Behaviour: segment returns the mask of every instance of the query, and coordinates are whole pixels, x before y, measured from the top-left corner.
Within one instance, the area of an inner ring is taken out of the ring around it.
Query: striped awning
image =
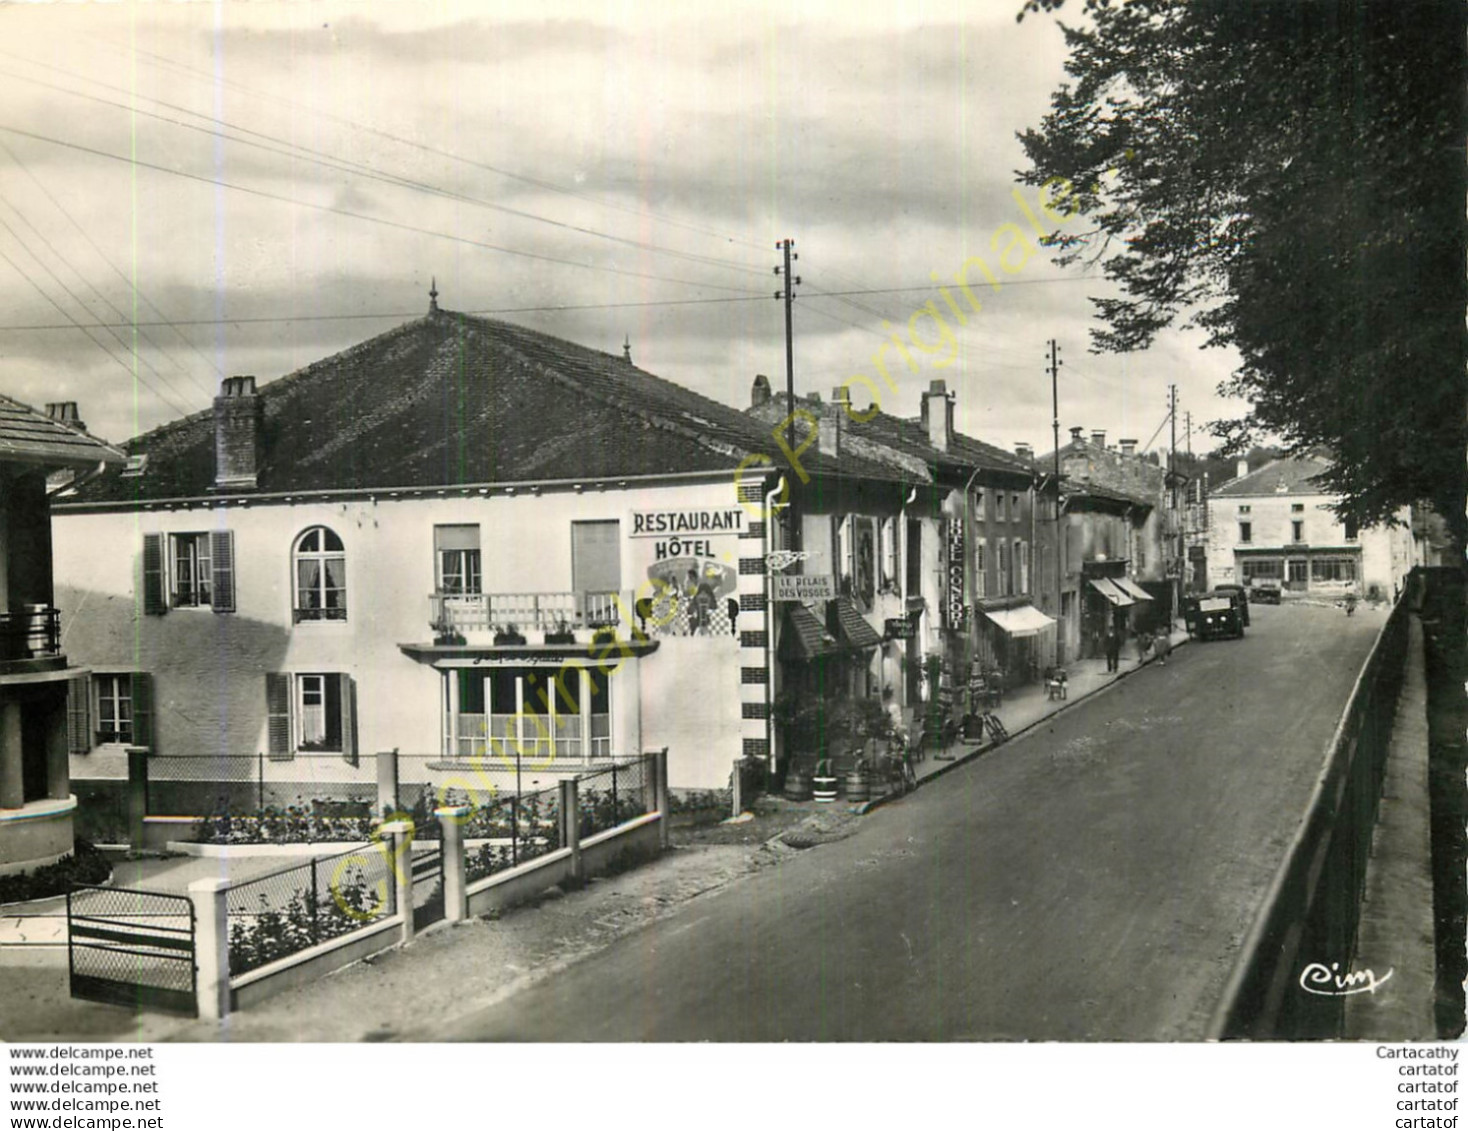
[[[881,646],[883,637],[856,608],[851,599],[846,597],[839,597],[836,602],[836,615],[837,625],[846,648],[861,649]]]
[[[1089,579],[1089,584],[1098,592],[1116,607],[1129,607],[1135,603],[1134,599],[1117,587],[1110,579],[1102,578],[1098,579]]]
[[[1004,610],[985,610],[985,616],[1010,636],[1016,638],[1035,636],[1041,631],[1054,625],[1054,620],[1031,605],[1024,605],[1015,608]]]
[[[838,653],[840,649],[837,640],[825,628],[818,617],[803,605],[791,604],[786,615],[786,630],[781,639],[780,649],[783,656],[805,661]]]
[[[1129,595],[1139,601],[1149,601],[1153,599],[1151,595],[1137,583],[1128,578],[1122,577],[1108,579],[1124,593]]]

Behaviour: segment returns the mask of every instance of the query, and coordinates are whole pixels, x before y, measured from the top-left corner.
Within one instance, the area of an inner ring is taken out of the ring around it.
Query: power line
[[[117,328],[169,326],[213,326],[366,320],[415,319],[422,317],[422,310],[347,314],[274,316],[204,319],[144,320],[95,324]],[[488,316],[519,313],[548,313],[632,308],[666,307],[768,301],[768,295],[742,297],[738,296],[697,299],[649,301],[597,304],[567,304],[472,310],[457,312],[470,316]],[[39,331],[68,330],[76,327],[70,323],[33,323],[25,324],[0,325],[0,331]]]
[[[584,202],[699,233],[730,243],[737,243],[758,251],[764,251],[764,245],[641,209],[618,204],[541,179],[476,160],[411,139],[285,98],[256,91],[242,84],[222,78],[215,72],[194,67],[163,55],[141,49],[132,44],[117,44],[101,37],[93,37],[114,49],[121,49],[132,55],[153,59],[155,63],[205,79],[212,85],[230,87],[256,99],[275,102],[295,110],[302,110],[313,116],[342,124],[405,146],[490,172],[548,191],[578,199]]]
[[[754,295],[754,292],[717,284],[705,283],[613,267],[586,263],[546,254],[526,251],[455,235],[336,207],[305,201],[275,193],[152,163],[7,125],[0,124],[1,131],[127,164],[135,168],[144,168],[171,175],[313,210],[361,220],[382,226],[437,238],[523,258],[642,279],[673,283],[698,289],[726,291],[731,293]]]
[[[179,405],[146,379],[125,361],[112,352],[103,341],[93,335],[88,327],[71,318],[67,311],[48,294],[24,269],[0,249],[0,257],[22,276],[41,296],[65,317],[70,319],[72,327],[81,331],[112,360],[122,367],[133,380],[141,382],[170,407],[182,415],[188,415],[188,410]]]
[[[11,236],[19,247],[27,253],[89,318],[94,318],[93,312],[87,305],[55,271],[43,260],[33,250],[7,222],[0,218],[0,227]],[[184,399],[188,398],[188,394],[137,352],[135,346],[127,342],[112,327],[101,327],[126,351],[131,351],[135,360],[143,365],[161,381],[168,385],[169,389]],[[75,271],[64,259],[58,256],[61,262],[80,277],[80,273]],[[88,322],[85,327],[90,328],[96,322]],[[162,396],[161,390],[154,389]],[[79,328],[85,324],[78,323]]]
[[[172,103],[149,97],[150,102],[221,126],[226,129],[264,139],[275,144],[267,145],[122,103],[6,70],[0,70],[0,75],[145,117],[222,140],[342,172],[347,172],[382,183],[473,205],[534,222],[606,240],[652,253],[762,277],[765,271],[751,266],[600,231],[483,199],[375,168],[365,163],[337,157],[325,151],[305,146]],[[104,89],[130,93],[118,87],[43,64],[34,64],[90,82]]]
[[[57,261],[73,273],[115,317],[126,320],[125,313],[114,304],[46,238],[13,202],[0,193],[0,199],[46,248]],[[48,272],[88,314],[92,320],[88,325],[103,325],[95,317],[93,313],[79,297],[62,283],[57,275],[48,268]],[[198,388],[207,395],[212,394],[212,389],[202,383],[185,368],[174,361],[174,365]],[[9,225],[0,219],[0,223],[33,258],[45,268],[45,264],[35,255],[34,250],[26,245]],[[159,344],[139,329],[139,335],[159,353],[168,356]],[[183,396],[189,395],[157,370],[153,369],[161,379],[167,381],[170,387]],[[122,325],[136,327],[124,321]]]
[[[64,206],[57,195],[51,192],[47,188],[9,146],[0,140],[0,151],[6,154],[27,176],[58,211],[65,217],[92,249],[124,283],[130,291],[162,320],[160,324],[169,326],[183,343],[208,366],[223,377],[223,371],[218,364],[207,356],[163,314],[162,310],[148,298],[138,286],[121,268],[117,266],[86,230]],[[135,321],[124,323],[129,327],[141,324]],[[119,317],[124,317],[121,311],[114,308]]]

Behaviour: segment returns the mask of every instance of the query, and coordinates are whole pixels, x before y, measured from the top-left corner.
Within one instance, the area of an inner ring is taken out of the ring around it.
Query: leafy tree
[[[1233,452],[1273,432],[1294,452],[1328,446],[1336,461],[1325,486],[1343,497],[1341,512],[1366,525],[1405,503],[1430,498],[1463,540],[1465,419],[1463,111],[1465,8],[1458,0],[1262,0],[1084,0],[1085,26],[1062,26],[1069,52],[1067,74],[1040,126],[1019,135],[1031,165],[1019,174],[1026,184],[1046,184],[1068,214],[1086,217],[1085,230],[1051,235],[1058,263],[1100,263],[1120,293],[1099,299],[1092,347],[1101,351],[1141,350],[1178,319],[1205,329],[1210,345],[1235,347],[1243,362],[1220,391],[1250,400],[1249,415],[1212,426]],[[1020,14],[1060,8],[1065,0],[1027,0]]]

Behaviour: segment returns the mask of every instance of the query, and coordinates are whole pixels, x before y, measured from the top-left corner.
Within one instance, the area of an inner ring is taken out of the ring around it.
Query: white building
[[[1302,457],[1275,460],[1250,473],[1241,463],[1240,476],[1214,490],[1208,500],[1208,585],[1231,583],[1250,585],[1258,581],[1279,582],[1286,596],[1312,594],[1339,597],[1348,592],[1394,599],[1414,563],[1409,507],[1400,510],[1401,525],[1364,528],[1340,521],[1331,508],[1337,499],[1320,488],[1315,479],[1330,465],[1322,458]]]
[[[737,759],[772,754],[773,664],[783,623],[768,595],[767,554],[782,540],[767,508],[784,483],[802,514],[837,509],[882,515],[880,548],[860,542],[867,525],[852,519],[847,559],[881,563],[883,585],[898,584],[901,499],[924,476],[848,452],[838,461],[813,442],[797,447],[798,475],[767,425],[638,369],[630,361],[510,325],[439,311],[257,389],[253,377],[228,378],[214,408],[132,440],[128,474],[86,487],[56,509],[56,558],[67,648],[93,669],[88,695],[74,706],[73,776],[93,782],[98,807],[122,787],[128,747],[148,747],[150,810],[185,815],[209,812],[222,796],[237,808],[324,796],[376,797],[373,752],[397,750],[439,788],[540,782],[666,746],[674,789],[724,788]],[[861,602],[829,602],[824,623],[858,629],[838,647],[870,658],[870,636],[909,609],[904,593]],[[829,556],[809,564],[827,575],[847,568]],[[152,703],[144,732],[138,703]]]

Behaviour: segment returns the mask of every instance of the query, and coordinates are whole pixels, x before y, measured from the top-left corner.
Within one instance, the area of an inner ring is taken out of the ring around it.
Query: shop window
[[[598,758],[611,757],[610,691],[608,681],[598,672],[585,672],[580,667],[568,665],[560,667],[500,668],[489,672],[461,671],[451,674],[446,696],[447,734],[453,756],[467,761],[487,758],[499,766],[521,762],[581,761],[589,754]]]
[[[1357,579],[1356,559],[1352,558],[1316,558],[1311,561],[1311,578],[1313,582],[1332,583],[1354,583]]]

